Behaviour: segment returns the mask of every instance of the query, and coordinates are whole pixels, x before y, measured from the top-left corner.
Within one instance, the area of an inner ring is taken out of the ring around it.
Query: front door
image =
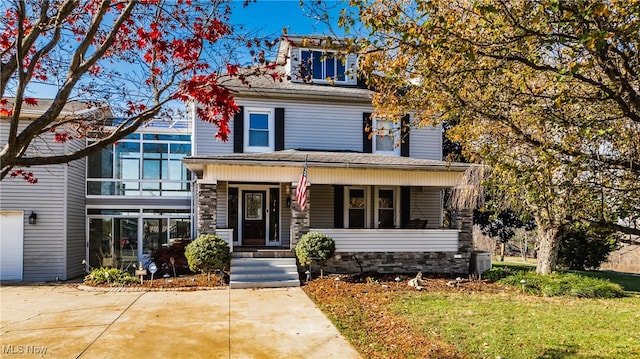
[[[242,244],[244,245],[265,245],[266,237],[266,191],[243,191],[243,199]]]

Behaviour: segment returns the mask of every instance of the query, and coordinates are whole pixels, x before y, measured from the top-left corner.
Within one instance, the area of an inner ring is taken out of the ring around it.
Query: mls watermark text
[[[7,355],[14,355],[33,354],[40,355],[47,354],[47,347],[34,345],[2,345],[2,356]]]

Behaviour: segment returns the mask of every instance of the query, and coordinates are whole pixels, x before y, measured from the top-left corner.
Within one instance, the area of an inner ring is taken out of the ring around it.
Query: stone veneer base
[[[347,274],[352,273],[367,272],[390,273],[400,273],[415,274],[419,272],[437,274],[452,274],[467,275],[469,272],[469,262],[471,254],[464,252],[458,253],[452,252],[345,252],[338,253],[324,265],[324,269],[325,273]],[[315,271],[320,267],[314,263],[312,270]]]

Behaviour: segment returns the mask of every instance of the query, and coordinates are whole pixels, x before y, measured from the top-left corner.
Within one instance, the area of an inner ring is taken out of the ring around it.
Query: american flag
[[[296,200],[302,210],[304,211],[306,204],[306,198],[308,182],[307,181],[307,166],[305,161],[305,165],[299,181],[298,187],[296,189]]]

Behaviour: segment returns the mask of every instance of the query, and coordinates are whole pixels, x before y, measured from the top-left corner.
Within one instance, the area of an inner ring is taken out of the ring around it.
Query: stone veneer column
[[[461,226],[460,228],[461,232],[459,234],[459,252],[470,252],[473,248],[473,211],[469,209],[464,209],[459,212],[458,215],[459,216],[458,220]]]
[[[202,182],[198,181],[197,212],[197,223],[198,235],[203,234],[211,234],[215,233],[217,220],[217,182],[214,183],[210,182]]]
[[[291,190],[291,232],[292,238],[290,238],[291,244],[291,249],[295,248],[296,243],[300,237],[309,231],[310,225],[310,187],[307,188],[306,199],[306,205],[303,212],[296,200],[296,195],[297,183],[292,185]]]

